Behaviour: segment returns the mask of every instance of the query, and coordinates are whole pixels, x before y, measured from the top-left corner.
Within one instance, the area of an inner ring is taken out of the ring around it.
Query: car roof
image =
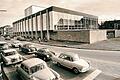
[[[38,58],[30,58],[32,59],[28,59],[22,62],[22,64],[29,68],[31,68],[31,67],[42,63],[46,63],[44,61]]]
[[[14,49],[6,49],[8,50],[3,50],[4,53],[15,51],[17,50]]]
[[[0,41],[0,44],[6,44],[8,42],[2,41]]]
[[[61,54],[73,57],[79,54],[68,52],[63,52],[65,53],[61,53]]]

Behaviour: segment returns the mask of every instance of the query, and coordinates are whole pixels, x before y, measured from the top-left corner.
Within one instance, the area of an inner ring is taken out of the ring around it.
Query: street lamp
[[[0,12],[6,12],[8,11],[4,9],[0,9]]]
[[[0,8],[0,12],[7,12],[7,10],[1,9]]]

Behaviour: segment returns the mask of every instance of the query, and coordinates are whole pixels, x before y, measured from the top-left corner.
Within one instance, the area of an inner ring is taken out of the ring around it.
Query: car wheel
[[[60,66],[62,65],[58,62],[57,61],[57,66],[61,67]]]
[[[78,72],[80,71],[76,68],[73,68],[73,72],[76,74],[80,73]]]

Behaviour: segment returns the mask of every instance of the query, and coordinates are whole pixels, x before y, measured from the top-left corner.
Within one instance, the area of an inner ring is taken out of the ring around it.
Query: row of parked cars
[[[11,49],[3,50],[1,52],[1,56],[4,64],[6,65],[15,64],[19,62],[22,62],[20,66],[16,69],[17,72],[23,80],[58,80],[60,79],[60,75],[55,71],[47,66],[46,62],[44,61],[49,61],[51,60],[56,64],[59,66],[63,66],[68,68],[72,70],[73,72],[77,74],[81,72],[85,72],[89,70],[90,69],[90,65],[89,62],[86,61],[80,58],[79,58],[78,54],[66,52],[67,53],[62,53],[59,55],[58,56],[55,52],[48,50],[50,49],[44,48],[38,49],[33,45],[29,43],[23,45],[23,44],[18,41],[14,41],[11,45],[13,46],[11,47],[18,47],[20,51],[26,54],[35,54],[37,58],[25,59],[24,61],[24,57],[18,53],[15,49]]]

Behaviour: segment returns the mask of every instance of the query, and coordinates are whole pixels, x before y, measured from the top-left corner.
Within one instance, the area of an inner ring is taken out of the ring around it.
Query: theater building
[[[14,35],[21,36],[30,37],[36,39],[40,38],[42,39],[46,38],[48,40],[52,39],[53,40],[62,40],[75,41],[82,42],[93,43],[90,41],[92,38],[93,37],[97,37],[97,41],[104,40],[106,39],[105,32],[105,30],[102,30],[98,31],[98,17],[93,15],[88,14],[75,11],[66,9],[53,6],[50,7],[36,13],[32,14],[14,22],[13,21]],[[103,36],[100,38],[98,38],[98,36]],[[95,41],[92,42],[96,42],[96,39]]]

